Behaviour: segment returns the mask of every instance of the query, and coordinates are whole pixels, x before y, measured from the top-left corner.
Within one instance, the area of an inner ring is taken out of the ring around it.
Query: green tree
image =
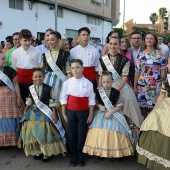
[[[122,28],[112,28],[114,29],[112,30],[117,32],[119,36],[123,36],[124,33],[125,35],[125,30],[124,32]]]
[[[163,26],[164,18],[167,14],[168,11],[167,10],[165,7],[163,7],[159,9],[159,14],[161,21],[161,32],[163,32]]]
[[[155,31],[155,23],[156,23],[158,19],[158,15],[155,13],[151,13],[151,14],[149,18],[153,25]]]

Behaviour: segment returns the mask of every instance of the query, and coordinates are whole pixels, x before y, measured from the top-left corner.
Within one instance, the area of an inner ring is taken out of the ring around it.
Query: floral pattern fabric
[[[160,91],[161,87],[162,80],[161,79],[161,71],[162,69],[166,69],[166,63],[164,55],[160,52],[160,51],[156,50],[148,54],[145,52],[144,51],[139,53],[138,58],[137,56],[136,72],[140,72],[140,75],[137,84],[137,97],[140,107],[144,107],[153,108],[156,102],[156,99]]]

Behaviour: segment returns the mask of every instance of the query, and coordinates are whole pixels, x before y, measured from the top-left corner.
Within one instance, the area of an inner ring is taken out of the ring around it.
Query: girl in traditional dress
[[[138,162],[145,165],[148,169],[157,170],[170,170],[170,111],[170,74],[167,74],[164,79],[162,85],[161,91],[159,96],[157,99],[156,104],[154,108],[150,114],[147,117],[143,123],[140,130],[141,132],[137,148],[138,156]],[[170,57],[168,60],[168,69],[170,73]]]
[[[141,126],[143,119],[141,115],[140,109],[137,102],[136,97],[134,94],[133,90],[131,88],[126,82],[129,72],[130,62],[128,58],[124,56],[119,53],[120,43],[120,39],[115,37],[114,37],[110,39],[109,44],[109,54],[101,57],[100,62],[101,65],[99,73],[101,76],[103,71],[108,71],[112,72],[112,74],[114,81],[112,85],[112,87],[113,87],[120,91],[120,98],[123,104],[123,106],[122,110],[126,118],[129,125],[133,131],[133,136],[135,140],[135,145],[136,145],[138,138],[140,126]],[[100,75],[99,82],[99,88],[101,85],[101,77]]]
[[[49,86],[43,83],[44,76],[43,75],[43,71],[39,68],[34,70],[33,75],[33,80],[34,84],[29,88],[30,90],[30,94],[28,98],[27,97],[25,112],[24,110],[24,115],[21,121],[21,133],[18,142],[18,146],[19,148],[23,148],[26,155],[26,156],[31,155],[35,155],[34,158],[39,160],[41,157],[43,162],[47,162],[49,158],[49,156],[53,155],[64,154],[66,151],[65,143],[66,141],[65,136],[64,136],[62,127],[59,123],[56,112],[56,105],[55,101],[52,97],[52,88]]]
[[[68,78],[72,76],[70,68],[69,59],[69,53],[59,48],[59,42],[61,39],[61,34],[58,32],[51,32],[49,35],[49,45],[51,50],[43,54],[43,61],[41,65],[42,69],[44,70],[46,74],[45,76],[44,83],[52,87],[54,98],[56,99],[57,103],[57,110],[58,110],[64,127],[67,133],[67,125],[64,120],[62,116],[61,109],[60,98],[60,94],[62,89],[62,85],[64,81]]]
[[[21,98],[20,91],[17,81],[17,72],[13,69],[10,67],[6,66],[6,58],[5,54],[1,51],[0,52],[0,147],[12,146],[16,146],[17,144],[17,139],[16,130],[18,126],[24,110],[24,104]]]
[[[102,87],[97,90],[96,93],[96,103],[97,108],[94,113],[94,118],[89,128],[85,144],[83,150],[83,152],[88,154],[90,155],[94,155],[102,157],[112,158],[113,157],[117,158],[125,156],[128,156],[133,154],[133,148],[132,144],[133,142],[132,133],[121,110],[122,105],[123,105],[119,100],[119,98],[120,92],[116,89],[112,87],[113,81],[111,72],[105,71],[107,72],[103,72],[102,79]]]

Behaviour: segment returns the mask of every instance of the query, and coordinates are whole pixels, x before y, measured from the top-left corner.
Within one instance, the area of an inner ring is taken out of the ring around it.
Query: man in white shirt
[[[134,81],[135,69],[137,57],[139,53],[139,52],[143,51],[142,44],[142,37],[141,33],[137,31],[133,31],[131,35],[131,46],[133,46],[129,48],[128,51],[131,52],[132,59],[133,63],[134,64],[130,66],[129,75],[130,80],[132,84],[133,87]]]
[[[50,47],[48,43],[49,34],[54,31],[50,28],[46,30],[44,38],[45,42],[44,44],[39,45],[36,47],[41,53],[41,55],[47,51],[50,50]]]
[[[97,89],[97,85],[96,76],[99,70],[99,59],[100,55],[98,50],[94,47],[93,46],[88,44],[90,37],[90,32],[89,28],[85,27],[78,29],[78,31],[79,45],[70,50],[71,58],[72,59],[79,59],[83,61],[84,69],[83,73],[84,77],[91,81],[93,85],[94,91]]]
[[[41,55],[40,51],[35,48],[36,47],[31,46],[31,41],[32,35],[30,31],[26,29],[24,29],[20,31],[19,36],[21,47],[17,48],[12,54],[12,65],[15,70],[17,70],[18,74],[18,82],[20,87],[22,100],[25,101],[29,94],[29,86],[32,85],[33,81],[32,79],[33,69],[39,67],[41,62]]]
[[[159,48],[160,48],[162,53],[165,55],[168,50],[169,50],[168,46],[163,43],[163,39],[162,35],[158,35],[157,38],[158,38],[158,42]]]

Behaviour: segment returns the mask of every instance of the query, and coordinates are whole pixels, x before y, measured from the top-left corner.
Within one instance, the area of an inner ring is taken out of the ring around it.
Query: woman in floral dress
[[[142,115],[145,119],[147,116],[148,112],[150,112],[155,105],[157,97],[159,94],[161,88],[162,78],[164,78],[166,65],[165,58],[161,52],[159,51],[157,46],[158,42],[156,35],[150,32],[149,32],[145,34],[144,39],[145,50],[138,55],[137,60],[135,77],[134,84],[134,91],[137,95],[137,97],[141,110]]]

